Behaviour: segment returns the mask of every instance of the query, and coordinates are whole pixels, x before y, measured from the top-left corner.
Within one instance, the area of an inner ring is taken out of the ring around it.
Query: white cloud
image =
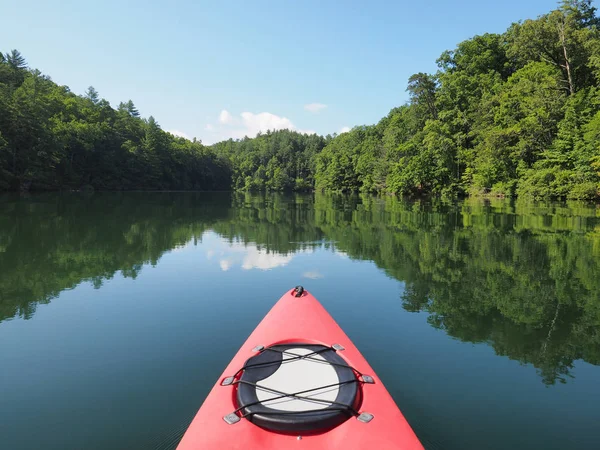
[[[351,128],[347,126],[343,126],[345,127],[342,127],[339,133],[340,134],[342,134],[350,131],[351,129]]]
[[[222,110],[220,114],[219,115],[219,123],[224,124],[229,124],[233,122],[233,116],[226,110]]]
[[[312,103],[304,105],[304,109],[312,113],[316,114],[327,108],[327,105],[320,103]]]
[[[209,145],[213,143],[231,138],[236,139],[241,139],[247,136],[251,138],[255,137],[259,133],[270,131],[287,129],[306,134],[315,134],[315,130],[306,130],[297,128],[289,118],[266,112],[254,113],[246,111],[237,116],[233,115],[226,110],[222,110],[218,118],[218,123],[205,125],[205,131],[209,132],[209,136],[205,135],[205,137],[202,141]]]
[[[178,137],[182,137],[186,139],[191,140],[191,138],[185,133],[181,131],[177,130],[167,130],[167,132],[173,135]]]
[[[317,271],[309,271],[303,273],[303,277],[311,279],[319,279],[324,277],[322,274]]]
[[[244,129],[244,135],[247,135],[251,137],[255,136],[259,132],[265,132],[269,130],[277,130],[288,129],[293,130],[296,128],[292,122],[288,118],[265,112],[254,114],[250,112],[244,112],[241,114],[242,122]]]

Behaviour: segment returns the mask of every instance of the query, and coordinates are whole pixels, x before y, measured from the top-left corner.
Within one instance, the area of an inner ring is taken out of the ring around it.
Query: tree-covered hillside
[[[315,134],[309,135],[287,130],[282,130],[258,135],[255,139],[247,138],[235,141],[231,140],[220,142],[213,146],[219,155],[225,156],[230,162],[232,167],[232,189],[249,191],[258,190],[285,191],[293,190],[298,191],[312,190],[314,185],[315,162],[318,155],[331,137],[324,138]]]
[[[113,109],[106,100],[101,99],[94,88],[90,87],[85,96],[77,96],[65,86],[60,86],[37,70],[29,70],[23,57],[16,49],[4,55],[0,53],[0,190],[45,190],[91,186],[100,189],[228,189],[230,184],[230,170],[228,161],[216,156],[213,150],[202,145],[164,132],[152,116],[147,120],[142,118],[131,100]]]
[[[557,9],[536,19],[515,23],[503,34],[484,34],[460,43],[454,50],[444,52],[437,61],[439,69],[435,74],[416,73],[408,82],[409,104],[394,109],[376,125],[356,128],[335,138],[317,158],[315,180],[318,188],[348,191],[384,192],[402,194],[473,194],[528,195],[536,197],[598,198],[600,186],[600,21],[590,0],[564,0]]]
[[[36,70],[28,70],[22,56],[16,50],[0,56],[0,189],[41,189],[78,188],[88,185],[101,189],[169,189],[308,190],[355,191],[403,195],[460,195],[477,194],[584,199],[600,199],[600,19],[590,0],[563,0],[558,8],[536,19],[513,23],[504,34],[484,34],[460,43],[454,50],[444,52],[437,61],[439,69],[435,74],[417,73],[408,80],[409,103],[394,109],[376,125],[355,127],[350,132],[324,137],[285,130],[268,132],[253,138],[225,141],[209,147],[164,133],[153,118],[141,119],[131,100],[114,109],[91,87],[83,98],[56,84]]]

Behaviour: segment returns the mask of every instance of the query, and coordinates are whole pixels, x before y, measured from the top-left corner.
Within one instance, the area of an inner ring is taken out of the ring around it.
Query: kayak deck
[[[389,449],[422,449],[420,442],[385,388],[362,355],[320,303],[307,291],[294,289],[284,294],[253,332],[232,360],[207,397],[178,446],[178,450],[207,449],[275,449],[300,448],[304,449],[331,448],[358,449],[379,447]]]

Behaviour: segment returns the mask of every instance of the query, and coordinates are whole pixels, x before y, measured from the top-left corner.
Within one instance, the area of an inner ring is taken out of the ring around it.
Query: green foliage
[[[444,52],[438,60],[439,71],[433,75],[418,73],[409,78],[410,103],[393,111],[375,127],[358,127],[335,138],[318,157],[315,179],[318,190],[362,191],[411,195],[433,194],[437,195],[486,194],[504,196],[562,197],[566,198],[597,199],[600,180],[600,102],[596,87],[600,76],[600,38],[596,11],[588,0],[571,0],[562,2],[559,8],[536,19],[514,24],[503,34],[484,34],[460,43],[455,50]],[[379,145],[372,136],[381,136]],[[372,134],[365,134],[365,129],[374,130]]]
[[[598,39],[597,20],[590,0],[564,0],[558,9],[541,16],[535,20],[528,20],[522,23],[515,24],[507,31],[507,39],[509,46],[507,54],[512,59],[521,67],[532,61],[543,61],[554,66],[561,71],[563,87],[567,93],[573,94],[578,90],[592,82],[590,62],[589,41]]]
[[[444,51],[436,63],[444,70],[444,73],[463,73],[470,77],[488,73],[491,71],[501,74],[503,79],[507,79],[511,72],[511,67],[506,52],[506,46],[504,36],[496,34],[485,34],[460,43],[454,51]]]
[[[530,170],[525,178],[519,186],[519,195],[531,197],[535,199],[540,199],[553,197],[558,198],[566,198],[573,187],[573,171],[560,169],[559,167],[546,168]]]
[[[286,130],[268,132],[253,138],[223,141],[209,148],[163,132],[154,119],[143,120],[131,99],[114,110],[92,87],[80,98],[36,71],[27,70],[25,59],[16,50],[2,55],[0,69],[0,189],[40,189],[77,188],[87,185],[100,189],[228,189],[252,191],[313,191],[362,192],[416,196],[429,195],[452,197],[466,194],[600,200],[600,19],[590,0],[563,0],[556,9],[533,20],[515,23],[503,34],[485,34],[468,39],[440,56],[436,74],[416,73],[408,79],[409,103],[395,109],[373,126],[357,126],[345,134],[323,137]]]
[[[233,170],[231,184],[234,189],[254,191],[262,190],[277,191],[305,191],[313,188],[316,157],[325,145],[326,139],[315,134],[310,135],[288,130],[280,130],[259,134],[255,139],[229,140],[215,144],[213,148],[218,155],[231,161]]]
[[[415,108],[420,110],[420,115],[424,120],[431,119],[437,119],[438,116],[435,96],[437,88],[437,82],[433,76],[423,73],[418,73],[409,77],[407,90],[410,95],[410,99]]]
[[[92,103],[97,104],[100,100],[99,95],[95,88],[93,86],[89,86],[87,91],[86,92],[85,97],[91,101]]]
[[[230,189],[230,163],[199,142],[179,138],[162,131],[154,119],[142,120],[132,101],[122,103],[116,111],[98,93],[93,87],[88,88],[85,96],[76,96],[65,87],[58,86],[37,70],[28,70],[24,58],[15,49],[0,60],[0,190],[28,190],[79,189],[85,186],[97,189],[154,189],[201,190]]]
[[[565,96],[560,87],[559,76],[553,67],[543,62],[533,62],[514,73],[503,86],[498,94],[490,98],[486,104],[487,112],[481,116],[474,131],[478,144],[475,149],[477,156],[473,170],[473,180],[472,189],[488,192],[498,183],[502,184],[520,178],[523,170],[530,168],[540,157],[543,151],[551,146],[562,112]]]

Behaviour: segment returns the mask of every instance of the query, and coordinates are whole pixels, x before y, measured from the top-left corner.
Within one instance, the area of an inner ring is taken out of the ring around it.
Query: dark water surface
[[[99,193],[91,195],[57,194],[0,197],[0,449],[173,449],[222,370],[249,334],[284,291],[300,283],[316,295],[368,359],[428,449],[600,449],[600,208],[576,203],[540,205],[474,200],[453,204],[353,197],[158,193]]]

